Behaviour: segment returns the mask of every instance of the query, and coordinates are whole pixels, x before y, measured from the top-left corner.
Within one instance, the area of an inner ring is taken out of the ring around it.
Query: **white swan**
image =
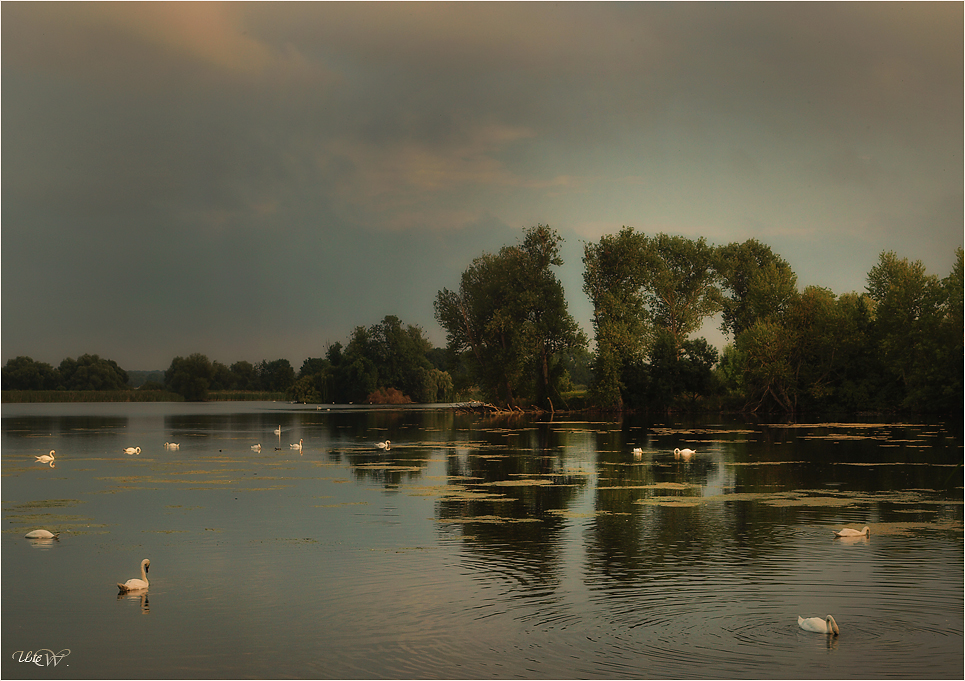
[[[290,444],[290,448],[294,450],[297,450],[301,451],[303,447],[303,439],[300,439],[298,443],[294,443]]]
[[[168,442],[164,443],[164,449],[174,450],[178,450],[179,448],[179,443],[173,443]]]
[[[60,533],[52,533],[45,529],[38,529],[27,533],[24,538],[35,539],[57,539]]]
[[[697,453],[693,450],[688,448],[682,449],[676,448],[674,451],[675,458],[681,458],[688,459]]]
[[[145,559],[141,561],[141,579],[133,578],[124,583],[116,583],[121,593],[126,592],[140,590],[144,590],[149,588],[149,582],[147,578],[147,574],[150,566],[150,559]]]
[[[50,450],[49,454],[35,456],[37,462],[48,463],[53,467],[53,463],[55,458],[55,450]]]
[[[816,617],[806,618],[798,617],[798,621],[799,627],[807,631],[830,634],[835,636],[839,635],[839,629],[833,617],[829,615],[825,618]]]
[[[261,450],[261,445],[260,443],[251,446],[251,449],[256,452],[260,452]]]
[[[839,531],[832,531],[836,537],[845,537],[870,536],[870,528],[866,525],[861,531],[849,528],[845,528]]]
[[[376,443],[376,446],[380,449],[389,450],[391,442],[388,440],[385,441]]]
[[[138,447],[130,447],[126,448],[123,450],[126,454],[130,455],[139,454],[141,453],[141,449],[138,445]]]
[[[280,436],[282,432],[280,425],[273,431],[275,434]]]

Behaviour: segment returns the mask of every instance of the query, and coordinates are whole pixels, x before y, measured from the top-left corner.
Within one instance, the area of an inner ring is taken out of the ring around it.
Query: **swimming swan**
[[[172,443],[168,442],[164,443],[164,449],[174,450],[178,450],[179,448],[179,444],[177,443]]]
[[[150,566],[150,559],[145,559],[141,561],[141,579],[133,578],[124,583],[116,583],[121,593],[126,592],[140,590],[145,590],[149,588],[149,583],[147,578],[147,574]]]
[[[45,529],[38,529],[27,533],[24,538],[35,539],[57,539],[60,533],[52,533]]]
[[[798,621],[799,627],[807,631],[830,634],[837,636],[839,635],[839,629],[833,617],[829,615],[825,618],[816,617],[806,618],[798,617]]]
[[[261,445],[260,443],[251,446],[251,449],[256,452],[260,452],[261,450]]]
[[[35,456],[37,462],[48,463],[53,467],[54,458],[55,450],[50,450],[49,454]]]
[[[129,455],[140,454],[141,450],[139,446],[137,447],[130,447],[126,448],[122,451]]]
[[[674,450],[674,454],[675,458],[681,458],[688,459],[697,453],[695,451],[688,448],[682,450],[678,448]]]
[[[866,525],[862,530],[858,531],[850,528],[845,528],[839,531],[832,531],[836,537],[845,537],[870,536],[870,528]]]
[[[375,443],[377,444],[375,445],[380,449],[389,450],[390,448],[390,444],[391,444],[389,440],[385,440],[387,441]]]
[[[282,432],[280,425],[273,431],[275,434],[280,436]]]
[[[303,439],[300,439],[298,443],[294,443],[290,444],[290,448],[294,450],[297,450],[301,451],[303,447]]]

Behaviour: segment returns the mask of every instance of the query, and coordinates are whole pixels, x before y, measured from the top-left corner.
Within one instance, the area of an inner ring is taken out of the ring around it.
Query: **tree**
[[[61,362],[59,369],[62,387],[69,390],[123,390],[128,388],[128,374],[117,365],[115,361],[103,359],[96,355],[85,354],[80,356],[75,360],[68,357]]]
[[[442,289],[435,300],[435,317],[447,332],[447,346],[451,352],[464,354],[471,368],[472,375],[488,399],[507,405],[515,405],[524,400],[535,400],[540,406],[551,405],[552,397],[558,395],[563,374],[558,355],[569,348],[586,346],[586,339],[567,310],[562,285],[550,268],[563,264],[558,251],[562,238],[547,226],[539,225],[527,230],[520,245],[503,247],[497,255],[485,254],[476,258],[462,276],[458,292]]]
[[[598,244],[584,244],[584,290],[593,305],[593,324],[596,341],[596,350],[593,366],[595,381],[591,388],[591,397],[600,407],[622,409],[627,392],[626,377],[629,367],[642,362],[652,340],[652,326],[649,322],[643,293],[647,240],[645,236],[625,226],[617,235],[604,235]]]
[[[735,339],[758,320],[781,314],[797,293],[796,277],[787,262],[773,252],[770,248],[754,239],[750,239],[742,243],[734,243],[718,248],[716,255],[716,266],[725,294],[722,298],[722,321],[721,330]]]
[[[257,371],[259,379],[259,384],[262,390],[272,392],[285,392],[295,383],[295,373],[290,363],[287,359],[278,359],[270,362],[264,359],[258,366]]]
[[[27,356],[20,356],[9,360],[2,369],[2,390],[52,390],[58,388],[60,384],[60,376],[59,371],[49,364],[35,361]]]
[[[920,261],[910,262],[905,258],[899,259],[894,252],[881,252],[878,263],[868,274],[867,292],[874,302],[871,335],[878,348],[883,365],[902,388],[901,407],[929,410],[958,408],[962,400],[962,249],[958,248],[953,272],[943,280],[928,274]]]
[[[684,237],[658,234],[647,243],[644,298],[655,326],[664,330],[672,340],[674,352],[679,355],[688,336],[699,328],[704,318],[716,314],[721,308],[721,295],[717,284],[719,277],[716,268],[716,250],[707,244],[703,237],[693,241]]]
[[[604,236],[597,245],[587,245],[584,250],[584,290],[593,302],[597,350],[594,365],[595,383],[591,393],[600,406],[621,409],[625,403],[648,404],[662,408],[672,405],[677,395],[685,389],[680,372],[686,359],[688,371],[695,371],[700,362],[684,357],[689,334],[697,330],[704,319],[720,310],[716,251],[701,238],[695,241],[683,237],[660,234],[650,238],[625,226],[617,236]]]
[[[167,389],[181,395],[188,401],[203,401],[207,398],[210,385],[214,375],[214,368],[211,362],[204,354],[195,353],[185,358],[175,357],[165,375],[165,385]]]
[[[239,361],[232,364],[229,368],[231,375],[231,388],[235,390],[246,391],[254,391],[258,389],[258,376],[256,367],[248,361]]]

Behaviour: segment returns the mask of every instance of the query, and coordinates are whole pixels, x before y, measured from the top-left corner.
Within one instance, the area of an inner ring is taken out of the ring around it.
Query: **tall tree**
[[[679,356],[689,335],[698,329],[705,318],[716,314],[721,308],[721,294],[717,285],[719,278],[716,268],[716,253],[714,248],[708,245],[703,237],[693,241],[684,237],[659,234],[649,240],[646,254],[645,297],[654,325],[668,334],[672,340],[675,353]]]
[[[642,362],[652,340],[652,334],[643,293],[647,245],[646,236],[626,226],[616,235],[604,235],[597,244],[584,244],[584,290],[593,305],[593,325],[596,342],[593,370],[595,378],[591,391],[595,403],[602,407],[619,409],[623,407],[627,389],[625,377],[628,367]]]
[[[562,238],[545,224],[527,229],[520,245],[503,247],[497,255],[485,254],[475,259],[462,276],[458,291],[440,290],[435,301],[436,318],[447,332],[448,347],[452,352],[465,353],[475,378],[488,398],[501,403],[514,405],[526,397],[545,407],[558,392],[563,373],[558,354],[570,348],[586,346],[586,338],[567,310],[563,288],[552,269],[563,264],[558,250]]]
[[[770,247],[752,238],[742,243],[732,243],[717,249],[716,265],[724,291],[722,299],[722,321],[721,330],[731,335],[734,339],[760,319],[783,313],[797,294],[796,278],[788,263],[772,251]]]
[[[214,375],[214,368],[211,362],[204,354],[195,353],[185,358],[178,356],[173,359],[171,365],[165,373],[165,387],[169,390],[181,395],[188,401],[203,401],[207,398],[209,389]]]

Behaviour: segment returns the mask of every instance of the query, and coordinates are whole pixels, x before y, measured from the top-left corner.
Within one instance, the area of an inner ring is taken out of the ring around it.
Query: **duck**
[[[35,456],[37,462],[46,463],[50,464],[52,468],[55,457],[55,450],[50,450],[49,454]]]
[[[798,616],[798,623],[799,627],[807,631],[830,634],[835,636],[839,636],[839,630],[833,616],[829,615],[825,618],[816,617],[804,618]]]
[[[302,450],[303,446],[303,439],[300,439],[298,443],[294,443],[290,444],[290,448],[294,450]]]
[[[256,452],[260,452],[261,450],[261,445],[260,443],[251,446],[251,449]]]
[[[150,566],[150,559],[145,559],[141,561],[141,579],[133,578],[128,580],[124,583],[116,583],[121,593],[141,590],[145,590],[149,588],[149,582],[147,578],[147,574]]]
[[[676,448],[674,451],[675,458],[681,458],[688,459],[697,453],[693,450],[688,448],[682,449]]]
[[[164,449],[174,450],[178,450],[179,448],[179,443],[173,443],[168,442],[164,443]]]
[[[138,445],[138,447],[128,447],[123,450],[126,454],[130,455],[139,454],[141,453],[141,449]]]
[[[25,538],[32,539],[56,539],[59,537],[59,533],[52,533],[45,529],[38,529],[26,533]]]
[[[870,528],[866,526],[860,531],[850,528],[845,528],[839,531],[833,531],[835,537],[845,537],[870,536]]]
[[[275,434],[280,436],[282,432],[280,425],[273,431]]]
[[[376,443],[376,446],[380,449],[389,450],[391,442],[388,440],[385,441]]]

